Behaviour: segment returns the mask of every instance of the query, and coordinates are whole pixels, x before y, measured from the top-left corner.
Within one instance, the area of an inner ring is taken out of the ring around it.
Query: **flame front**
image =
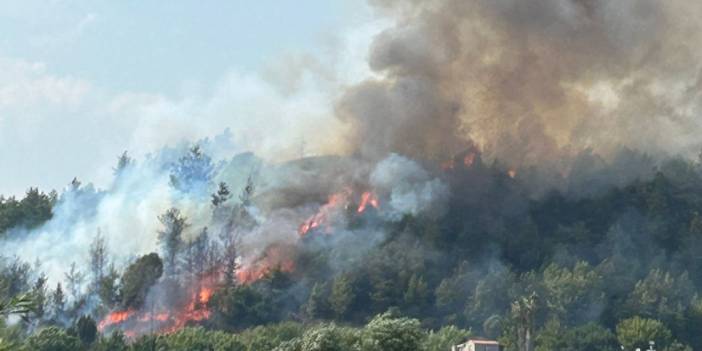
[[[212,314],[208,306],[219,280],[217,276],[203,277],[195,283],[197,287],[184,304],[169,310],[148,311],[123,310],[110,312],[97,326],[101,333],[106,329],[115,326],[120,326],[128,337],[134,337],[146,331],[161,333],[170,333],[181,329],[191,323],[196,323],[209,319]],[[264,278],[276,269],[285,272],[291,272],[295,270],[294,248],[280,245],[275,245],[267,248],[262,256],[250,262],[242,264],[235,273],[239,284],[251,284]],[[352,192],[349,187],[342,191],[330,195],[327,202],[321,206],[317,212],[300,225],[298,233],[303,238],[312,229],[324,227],[330,231],[334,216],[338,216],[341,209],[348,209],[351,202]],[[380,202],[378,197],[373,191],[366,191],[361,194],[354,212],[360,214],[366,211],[369,207],[380,208]]]
[[[203,287],[200,292],[199,295],[199,299],[200,303],[204,304],[208,303],[213,293],[213,289],[209,287]]]
[[[329,230],[329,221],[335,211],[341,208],[348,208],[352,194],[352,192],[348,187],[345,190],[331,195],[326,203],[320,207],[317,213],[314,214],[301,224],[298,230],[298,234],[303,237],[313,229],[325,226],[328,232]],[[363,213],[369,206],[378,209],[380,206],[380,202],[376,194],[371,191],[364,191],[361,196],[358,207],[356,209],[357,214]]]
[[[136,312],[133,310],[127,310],[123,311],[115,311],[108,314],[103,320],[98,323],[98,329],[101,331],[107,327],[113,325],[122,323],[126,321],[132,317]]]
[[[361,213],[365,211],[369,205],[377,209],[379,208],[379,201],[377,196],[374,192],[367,191],[362,194],[361,199],[359,206],[357,210],[357,213]]]
[[[183,307],[177,308],[173,311],[146,311],[138,312],[134,310],[115,311],[108,314],[98,325],[98,330],[102,332],[109,327],[120,325],[124,327],[126,336],[133,337],[138,335],[140,331],[147,330],[160,333],[170,333],[181,329],[191,322],[197,322],[205,320],[209,318],[211,313],[207,305],[214,291],[214,284],[215,280],[210,278],[206,278],[199,281],[197,291],[193,293]]]
[[[299,236],[305,236],[308,232],[325,224],[326,224],[332,212],[341,206],[345,206],[348,205],[348,199],[351,194],[351,189],[345,189],[343,191],[330,195],[327,203],[321,206],[317,213],[316,213],[309,218],[299,227],[298,232]]]
[[[236,271],[237,281],[242,284],[250,284],[262,279],[275,269],[278,269],[284,272],[293,272],[295,269],[295,262],[292,256],[290,255],[293,251],[292,249],[284,246],[271,246],[266,249],[265,254],[256,261],[249,264],[244,265]]]

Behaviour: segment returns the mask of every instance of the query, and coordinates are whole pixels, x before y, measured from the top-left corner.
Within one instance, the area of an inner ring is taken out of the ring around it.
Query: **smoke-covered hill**
[[[23,198],[0,197],[0,349],[55,350],[321,350],[447,350],[470,335],[500,340],[505,350],[630,350],[649,347],[649,340],[665,351],[702,349],[702,255],[702,166],[700,158],[700,43],[702,3],[692,1],[516,0],[369,0],[371,7],[386,25],[367,50],[368,75],[342,82],[315,60],[296,61],[301,79],[329,81],[307,98],[326,101],[306,116],[306,101],[272,106],[283,97],[234,100],[253,116],[228,116],[233,83],[224,84],[211,100],[195,98],[181,103],[148,97],[114,99],[92,98],[116,110],[146,115],[155,110],[159,118],[133,134],[134,158],[127,151],[116,160],[111,179],[96,187],[87,179],[75,179],[58,191],[30,188]],[[237,127],[209,140],[199,133],[216,129],[207,120],[228,120]],[[172,135],[183,136],[179,144],[153,146],[154,140],[170,140]],[[8,95],[0,88],[0,108]]]
[[[129,338],[155,333],[171,333],[193,324],[216,330],[232,330],[285,321],[312,323],[319,321],[360,324],[385,311],[418,319],[423,327],[433,329],[452,324],[486,337],[499,337],[507,346],[521,343],[515,328],[530,328],[537,336],[591,328],[606,344],[616,346],[614,334],[621,322],[637,316],[661,321],[678,341],[697,346],[696,323],[701,268],[698,256],[702,199],[702,167],[681,159],[660,160],[626,149],[609,162],[586,150],[572,160],[565,175],[547,167],[509,168],[497,160],[487,163],[475,146],[439,162],[391,154],[377,162],[355,157],[310,157],[274,165],[247,153],[216,162],[196,146],[175,151],[180,157],[153,156],[142,161],[120,156],[112,186],[99,190],[75,180],[60,193],[47,195],[32,189],[24,199],[3,199],[0,209],[3,224],[3,294],[6,298],[27,292],[39,298],[41,308],[30,313],[22,329],[30,331],[50,325],[71,326],[82,314],[93,318],[100,333],[122,330]],[[520,324],[515,302],[537,296],[529,325]]]

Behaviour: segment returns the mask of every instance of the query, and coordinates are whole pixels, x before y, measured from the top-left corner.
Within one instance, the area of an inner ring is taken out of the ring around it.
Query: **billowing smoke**
[[[370,175],[370,182],[379,192],[387,193],[388,203],[387,209],[383,209],[382,213],[392,220],[396,220],[405,215],[418,215],[424,213],[437,213],[443,206],[442,202],[447,198],[448,187],[436,178],[431,178],[430,174],[414,161],[396,154],[392,154],[380,162]]]
[[[202,162],[188,161],[175,166],[180,158],[192,151],[183,145],[176,148],[166,148],[144,160],[131,160],[128,165],[116,172],[112,184],[106,189],[99,189],[76,180],[61,192],[51,220],[33,231],[19,228],[10,231],[0,247],[4,256],[21,255],[26,262],[41,262],[40,270],[48,276],[50,286],[63,281],[73,262],[83,269],[90,264],[89,249],[99,232],[105,239],[111,263],[121,270],[136,258],[151,252],[162,252],[157,233],[165,228],[158,218],[170,208],[176,208],[186,220],[187,225],[182,238],[185,243],[195,239],[207,226],[211,240],[221,243],[225,240],[236,240],[239,267],[261,269],[250,274],[261,274],[277,265],[292,263],[303,235],[333,237],[323,245],[327,248],[342,247],[333,253],[345,258],[333,261],[340,271],[350,262],[359,260],[363,254],[383,240],[384,232],[373,225],[347,230],[349,208],[353,214],[373,210],[385,220],[396,221],[407,215],[436,214],[441,210],[447,187],[417,163],[394,153],[376,164],[349,158],[311,158],[280,164],[267,163],[251,154],[242,154],[210,164],[206,153]],[[229,205],[224,207],[224,214],[215,212],[210,199],[219,181],[225,181],[231,190]],[[247,219],[233,218],[236,222],[232,228],[226,227],[240,201],[240,191],[247,186],[247,182],[252,182],[252,197],[245,207]],[[319,227],[309,228],[310,233],[301,233],[299,227],[314,217]],[[219,150],[205,141],[200,141],[209,151],[216,155]],[[85,277],[83,288],[88,289],[89,272],[83,270]]]
[[[10,232],[8,239],[3,242],[1,247],[4,255],[20,255],[28,262],[38,261],[42,263],[41,267],[52,285],[62,281],[73,261],[79,266],[87,265],[89,261],[88,249],[99,230],[102,234],[118,268],[136,256],[157,250],[157,232],[160,227],[158,216],[172,206],[180,208],[196,224],[204,218],[205,211],[209,212],[208,202],[181,196],[169,185],[168,172],[163,170],[164,164],[162,159],[151,159],[139,164],[133,164],[117,176],[110,188],[104,190],[96,189],[90,184],[82,184],[76,181],[63,190],[55,208],[53,218],[37,229],[28,232],[20,228]]]
[[[160,215],[173,207],[188,220],[183,240],[187,243],[208,228],[211,241],[219,246],[236,243],[236,264],[242,272],[241,283],[260,278],[276,267],[293,271],[296,257],[311,249],[328,253],[330,269],[336,273],[363,262],[367,254],[387,239],[386,224],[398,224],[405,218],[427,215],[430,220],[439,219],[452,200],[451,220],[484,205],[489,194],[502,194],[490,201],[498,213],[517,218],[524,215],[528,196],[521,192],[521,184],[549,183],[529,190],[539,194],[554,186],[575,193],[598,192],[604,184],[622,185],[653,173],[651,157],[631,150],[642,150],[656,156],[673,153],[691,156],[699,146],[702,76],[700,43],[702,4],[688,1],[520,0],[451,0],[417,1],[371,0],[380,13],[393,19],[395,24],[378,35],[370,49],[369,64],[376,76],[347,88],[335,103],[335,116],[347,124],[341,128],[335,121],[318,131],[308,122],[302,127],[293,120],[286,122],[310,132],[314,151],[338,150],[338,143],[347,146],[350,156],[306,157],[299,138],[264,138],[277,144],[258,149],[279,150],[278,143],[291,144],[287,153],[301,158],[279,163],[264,161],[251,154],[231,155],[242,140],[232,143],[226,135],[242,136],[247,147],[264,139],[257,133],[228,132],[211,142],[200,142],[203,152],[214,157],[173,166],[189,151],[185,147],[167,148],[119,171],[112,184],[103,190],[75,182],[61,193],[52,219],[32,232],[16,228],[1,245],[3,255],[20,254],[28,261],[40,260],[52,284],[62,280],[72,261],[85,265],[90,245],[99,229],[103,233],[114,264],[123,265],[146,253],[159,251]],[[210,199],[220,181],[228,183],[231,193],[219,214]],[[155,302],[170,289],[164,281],[148,296]],[[256,124],[276,135],[275,126],[262,117]],[[213,103],[207,112],[218,115],[227,110]],[[239,191],[255,185],[248,199],[239,198]],[[500,225],[489,225],[492,231],[504,233]],[[189,128],[191,120],[183,117],[181,124]],[[461,235],[478,235],[474,233],[456,230]],[[413,242],[402,247],[418,247]]]
[[[531,165],[575,154],[587,147],[599,154],[606,155],[623,146],[655,154],[675,153],[696,154],[700,145],[696,137],[702,129],[699,114],[702,106],[700,66],[702,51],[696,43],[700,41],[702,4],[688,1],[625,0],[621,1],[589,0],[547,0],[543,1],[491,0],[464,1],[458,0],[413,1],[371,0],[379,12],[394,19],[395,25],[376,36],[369,55],[369,65],[379,76],[350,88],[337,104],[338,116],[353,127],[350,144],[363,155],[374,158],[393,152],[425,158],[440,158],[463,149],[468,140],[475,141],[489,158],[495,157],[514,166]]]

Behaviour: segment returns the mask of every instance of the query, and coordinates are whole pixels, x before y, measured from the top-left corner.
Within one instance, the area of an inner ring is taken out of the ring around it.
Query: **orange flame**
[[[202,287],[199,292],[192,297],[186,308],[173,314],[168,320],[172,322],[165,326],[161,330],[162,333],[171,333],[181,329],[191,322],[199,322],[208,319],[211,315],[211,311],[207,308],[206,304],[211,296],[212,289]]]
[[[305,236],[309,231],[327,223],[328,218],[335,209],[342,205],[348,205],[348,198],[351,193],[350,189],[345,189],[344,191],[330,195],[327,203],[321,206],[318,212],[313,215],[309,218],[299,227],[298,232],[299,236]]]
[[[464,156],[463,162],[466,167],[471,167],[475,161],[476,155],[474,152],[470,152]]]
[[[237,271],[236,276],[237,276],[237,280],[243,284],[249,284],[261,279],[265,276],[266,270],[259,267],[247,267],[249,268],[244,268]]]
[[[147,313],[141,316],[137,319],[141,322],[145,322],[156,321],[163,322],[167,321],[170,317],[170,314],[166,312],[162,313]]]
[[[316,213],[303,222],[298,229],[298,233],[300,236],[304,236],[313,229],[326,225],[334,210],[342,206],[347,207],[349,204],[349,199],[351,195],[351,190],[348,188],[343,191],[330,195],[328,202],[321,206],[317,213]],[[357,213],[362,213],[370,206],[375,208],[379,208],[379,200],[376,194],[370,191],[364,191],[361,196],[359,205],[356,210]]]
[[[131,338],[138,336],[140,330],[145,330],[144,323],[158,322],[156,326],[148,326],[155,327],[157,332],[162,333],[169,333],[181,329],[190,322],[195,322],[202,321],[210,317],[211,311],[206,307],[213,293],[213,289],[216,279],[208,277],[198,281],[199,287],[196,292],[192,294],[186,304],[174,311],[141,312],[137,313],[135,310],[116,311],[109,313],[98,325],[98,331],[103,332],[107,327],[128,324],[124,334]]]
[[[512,169],[509,169],[507,173],[509,177],[514,179],[515,178],[517,174],[516,170]]]
[[[136,312],[133,310],[127,310],[123,311],[115,311],[108,314],[103,320],[98,323],[98,330],[102,331],[107,327],[115,324],[119,324],[124,322],[131,318]]]
[[[199,293],[199,302],[203,304],[204,304],[208,303],[213,293],[213,289],[209,287],[203,287]]]
[[[356,213],[360,213],[364,212],[369,205],[375,208],[379,208],[379,201],[375,193],[368,191],[367,191],[362,194],[361,199],[359,206]]]
[[[284,246],[271,246],[266,249],[265,255],[256,261],[237,270],[236,275],[239,282],[243,284],[250,284],[262,279],[275,269],[279,269],[284,272],[293,272],[295,269],[295,264],[294,259],[290,256],[291,250]]]
[[[170,333],[181,329],[190,323],[209,319],[212,314],[207,305],[211,299],[218,280],[216,276],[202,278],[197,283],[198,288],[189,297],[185,303],[169,311],[137,312],[133,310],[115,311],[107,315],[99,324],[99,329],[102,333],[107,327],[120,325],[125,331],[125,335],[132,337],[138,336],[142,331],[147,329],[142,323],[152,323],[150,327],[155,328],[157,333]],[[293,272],[295,268],[294,251],[287,246],[269,246],[262,257],[237,269],[235,273],[240,284],[250,284],[264,278],[275,269],[279,269],[284,272]],[[349,187],[341,192],[330,195],[327,202],[321,206],[319,210],[301,225],[298,233],[303,236],[313,229],[325,226],[339,208],[348,208],[352,192]],[[379,208],[380,203],[376,194],[370,191],[362,192],[356,212],[361,214],[370,207]]]

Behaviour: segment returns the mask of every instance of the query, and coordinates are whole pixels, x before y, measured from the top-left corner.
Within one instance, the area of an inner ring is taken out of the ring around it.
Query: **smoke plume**
[[[370,49],[369,65],[378,76],[350,88],[337,103],[337,115],[354,129],[349,140],[354,150],[370,158],[380,157],[389,152],[434,159],[461,150],[469,140],[477,143],[488,157],[496,157],[513,165],[531,165],[575,154],[586,147],[606,156],[623,145],[654,154],[682,153],[689,155],[697,152],[700,144],[695,137],[700,131],[701,84],[700,63],[702,51],[696,43],[700,41],[702,4],[688,1],[662,1],[546,0],[542,1],[490,0],[465,1],[457,0],[416,1],[370,0],[380,13],[393,19],[394,25],[377,36]]]

